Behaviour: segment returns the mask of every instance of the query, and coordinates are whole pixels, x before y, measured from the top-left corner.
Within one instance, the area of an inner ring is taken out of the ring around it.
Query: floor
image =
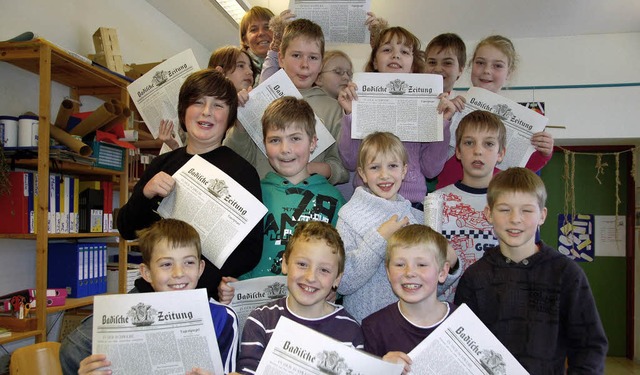
[[[623,375],[621,374],[630,375],[640,375],[640,363],[633,361],[623,357],[607,357],[605,367],[605,375]]]

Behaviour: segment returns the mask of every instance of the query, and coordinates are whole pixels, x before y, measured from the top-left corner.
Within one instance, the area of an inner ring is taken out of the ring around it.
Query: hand
[[[338,102],[345,112],[345,114],[350,114],[352,111],[352,101],[357,99],[357,85],[352,81],[347,84],[347,86],[340,90],[337,98]]]
[[[156,196],[165,197],[174,189],[175,185],[175,181],[172,176],[164,172],[159,172],[147,182],[143,189],[143,194],[147,199],[151,199]]]
[[[174,125],[172,121],[163,119],[160,123],[158,139],[162,140],[169,147],[174,150],[180,146],[173,136],[173,129]]]
[[[296,16],[296,15],[290,11],[292,10],[286,9],[277,16],[272,17],[269,23],[269,28],[272,32],[273,35],[271,44],[270,45],[270,49],[276,52],[279,52],[280,47],[284,30],[287,24],[291,22]]]
[[[398,215],[394,214],[390,219],[380,225],[380,226],[377,230],[384,239],[388,240],[394,232],[395,233],[399,229],[409,224],[409,220],[407,216],[402,219],[398,221]]]
[[[194,368],[190,370],[192,371],[188,371],[187,370],[186,375],[216,375],[212,373],[200,368]]]
[[[243,89],[237,92],[238,102],[238,106],[240,107],[244,107],[244,105],[248,102],[249,98],[249,92],[253,91],[251,86],[246,89]]]
[[[370,44],[372,48],[375,48],[374,44],[376,39],[382,31],[388,27],[388,23],[385,19],[376,17],[373,12],[367,12],[367,17],[365,21],[365,25],[366,25],[370,33]]]
[[[541,152],[544,156],[548,157],[552,154],[554,145],[554,141],[553,137],[548,133],[543,131],[533,134],[531,139],[531,143],[537,151]]]
[[[403,374],[406,374],[411,371],[411,367],[412,361],[410,357],[406,353],[395,351],[389,352],[382,357],[383,360],[391,363],[400,364],[404,364]]]
[[[449,100],[455,105],[457,111],[460,112],[465,109],[466,99],[464,96],[460,96],[460,95],[452,99]]]
[[[437,108],[437,112],[443,114],[443,119],[447,121],[451,119],[457,110],[457,109],[453,102],[448,99],[448,93],[443,93],[439,95],[440,100]]]
[[[111,365],[111,362],[107,360],[105,354],[94,354],[90,356],[83,359],[80,363],[78,371],[78,375],[91,375],[106,374],[110,374],[113,372],[109,369],[100,369]]]
[[[228,283],[239,281],[235,278],[231,277],[222,277],[222,279],[218,286],[218,292],[219,302],[228,305],[233,300],[235,293],[235,288]]]

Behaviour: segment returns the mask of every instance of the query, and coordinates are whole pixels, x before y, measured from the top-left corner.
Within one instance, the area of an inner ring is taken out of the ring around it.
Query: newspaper
[[[287,285],[287,276],[266,276],[264,277],[254,278],[231,283],[235,290],[235,295],[230,305],[235,311],[238,318],[239,333],[243,331],[244,324],[250,313],[256,308],[267,304],[277,299],[284,297],[288,294]]]
[[[256,371],[256,375],[264,374],[275,375],[281,374],[286,375],[295,374],[299,375],[314,374],[322,375],[329,374],[350,374],[385,375],[402,374],[403,365],[386,362],[379,358],[344,344],[312,329],[295,322],[285,317],[281,317],[267,346]]]
[[[503,161],[497,164],[497,168],[504,170],[510,167],[524,167],[535,149],[530,141],[533,134],[543,131],[548,122],[548,118],[535,111],[523,106],[516,102],[485,89],[473,87],[461,95],[467,100],[463,112],[458,112],[453,116],[451,126],[451,133],[455,134],[458,124],[465,115],[476,110],[486,110],[499,116],[505,125],[507,138],[505,155]],[[452,135],[450,145],[455,148],[455,137]]]
[[[443,115],[437,113],[438,97],[443,92],[443,83],[442,76],[431,74],[399,73],[356,73],[353,80],[357,85],[358,100],[352,101],[352,139],[361,139],[375,131],[390,131],[403,141],[420,142],[443,141]]]
[[[193,290],[163,292],[105,295],[95,296],[93,326],[92,353],[105,354],[111,365],[112,374],[142,375],[147,374],[182,375],[196,366],[217,374],[224,372],[205,288]]]
[[[464,375],[519,375],[528,373],[513,356],[469,308],[466,304],[462,304],[426,338],[408,354],[412,361],[410,374],[421,375]]]
[[[311,20],[321,26],[327,43],[362,43],[369,44],[370,36],[369,32],[365,24],[366,17],[371,7],[371,0],[292,0],[289,7],[298,18],[303,18]]]
[[[238,108],[237,116],[239,121],[263,154],[266,154],[263,138],[263,133],[261,119],[264,112],[268,105],[275,100],[281,97],[288,96],[292,96],[300,99],[302,96],[298,90],[282,68],[273,75],[249,92],[249,99],[245,105]],[[323,152],[336,141],[321,120],[315,115],[316,124],[315,127],[318,140],[316,149],[311,156],[310,162]]]
[[[200,69],[192,50],[188,49],[172,57],[158,65],[132,83],[127,88],[131,99],[154,138],[158,138],[161,119],[167,119],[174,122],[173,135],[179,146],[184,146],[178,133],[179,123],[177,107],[180,88],[188,76]]]
[[[202,246],[202,254],[220,269],[228,257],[267,212],[267,208],[255,197],[238,183],[221,170],[198,155],[195,155],[172,176],[177,181],[174,190],[162,200],[157,210],[158,214],[165,218],[173,218],[183,220],[191,224],[198,232],[201,238]]]

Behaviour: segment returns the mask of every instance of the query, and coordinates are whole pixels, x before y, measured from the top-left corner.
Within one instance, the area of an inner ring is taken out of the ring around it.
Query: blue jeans
[[[64,375],[76,375],[78,372],[80,362],[85,358],[92,354],[92,337],[93,315],[91,315],[83,320],[80,325],[64,338],[60,348],[60,360],[62,369]]]

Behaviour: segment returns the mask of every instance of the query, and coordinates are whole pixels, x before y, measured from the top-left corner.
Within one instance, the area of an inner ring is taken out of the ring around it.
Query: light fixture
[[[250,6],[243,0],[210,0],[213,4],[217,6],[226,17],[237,27],[239,24],[246,11],[250,9]]]

